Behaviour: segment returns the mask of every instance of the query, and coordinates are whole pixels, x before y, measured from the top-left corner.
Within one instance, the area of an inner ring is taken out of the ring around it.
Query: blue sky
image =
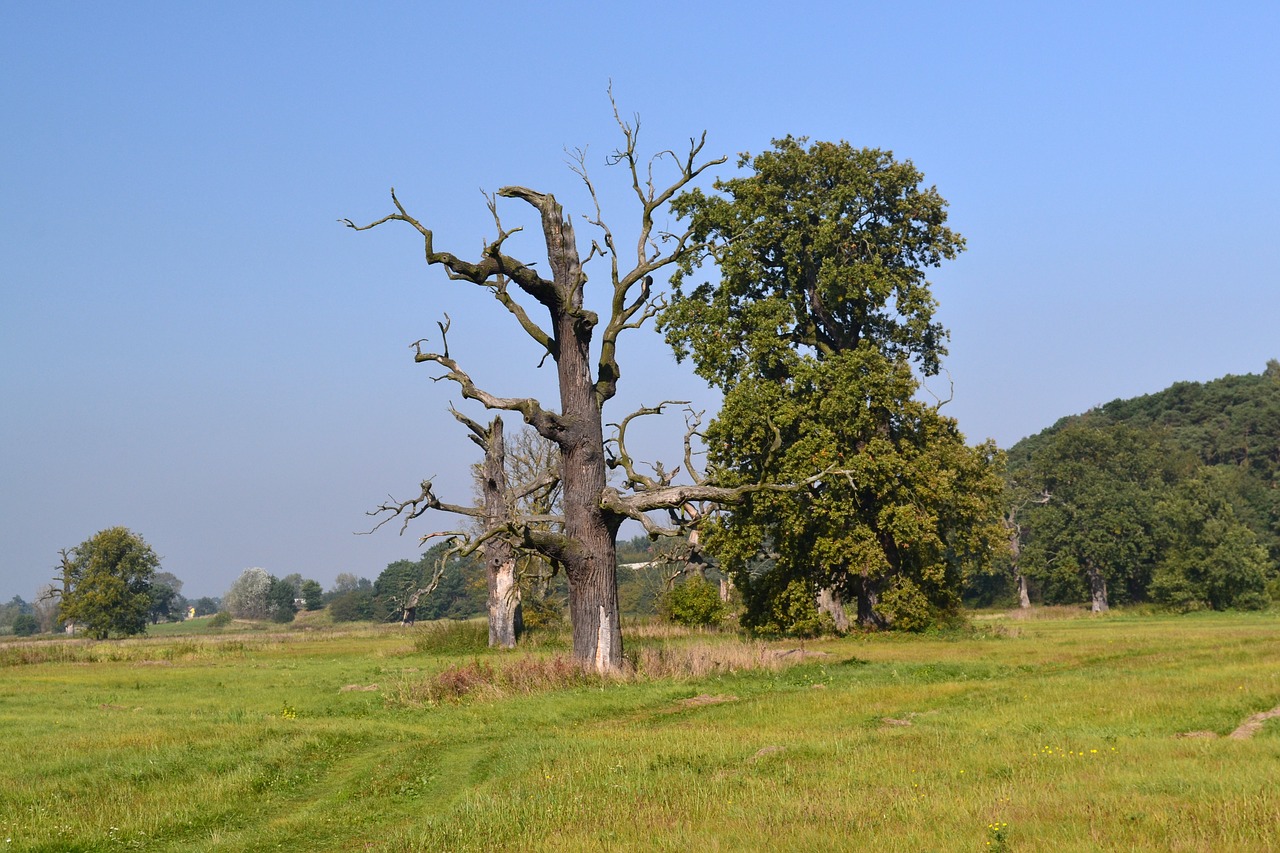
[[[1003,446],[1095,404],[1230,373],[1258,372],[1279,353],[1280,185],[1280,7],[1270,3],[655,3],[620,11],[591,4],[337,4],[12,3],[0,5],[0,157],[0,598],[31,597],[52,574],[59,550],[117,523],[143,534],[192,595],[219,594],[249,565],[331,581],[342,570],[374,578],[389,561],[418,554],[417,535],[448,525],[444,518],[361,537],[367,509],[433,475],[443,496],[466,499],[472,448],[445,410],[458,395],[411,361],[408,345],[451,314],[450,350],[482,384],[499,393],[547,392],[547,378],[506,313],[423,265],[420,242],[404,227],[354,234],[337,219],[374,220],[390,210],[388,188],[437,230],[437,245],[465,255],[494,232],[481,193],[513,182],[556,193],[571,213],[589,211],[563,149],[584,146],[615,230],[626,233],[636,213],[604,157],[618,141],[605,91],[610,79],[623,114],[639,113],[648,150],[678,146],[706,129],[709,152],[733,156],[790,133],[884,148],[915,162],[951,203],[951,224],[968,238],[969,252],[931,276],[951,338],[952,414],[972,441],[992,437]],[[714,410],[715,398],[647,332],[623,340],[623,389],[612,417],[664,398],[688,398]],[[672,455],[680,424],[646,435],[648,455]],[[533,224],[517,203],[503,208],[504,225]],[[535,254],[535,239],[510,244]]]

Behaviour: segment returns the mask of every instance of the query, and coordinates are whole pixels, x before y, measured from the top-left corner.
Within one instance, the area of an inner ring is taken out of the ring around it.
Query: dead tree
[[[1003,518],[1003,523],[1007,532],[1011,568],[1018,590],[1020,608],[1025,609],[1031,607],[1026,577],[1020,565],[1022,538],[1024,529],[1017,516],[1030,505],[1044,505],[1052,499],[1052,495],[1046,489],[1035,495],[1025,495],[1011,503]]]
[[[450,280],[476,285],[490,293],[555,364],[560,396],[558,411],[532,398],[503,398],[487,392],[450,356],[444,340],[440,352],[423,351],[422,340],[415,344],[415,361],[441,367],[440,379],[454,381],[464,398],[479,402],[487,408],[515,412],[559,449],[562,481],[562,523],[557,530],[516,520],[482,538],[504,535],[562,567],[568,580],[574,658],[602,672],[620,669],[623,660],[616,585],[616,534],[624,518],[648,522],[647,513],[699,500],[735,500],[745,490],[720,488],[709,484],[672,485],[625,495],[607,485],[603,408],[616,393],[621,374],[617,346],[623,331],[639,328],[659,308],[652,291],[654,274],[702,249],[689,230],[677,235],[657,232],[654,219],[674,195],[723,158],[699,161],[706,137],[692,140],[683,158],[666,151],[644,165],[635,149],[639,125],[623,121],[614,110],[625,143],[608,160],[626,170],[640,209],[639,237],[633,258],[625,263],[605,220],[581,151],[574,170],[587,187],[596,209],[586,220],[600,233],[583,260],[572,223],[554,196],[516,185],[499,189],[497,197],[523,201],[537,211],[546,248],[547,274],[505,252],[505,243],[518,229],[506,230],[498,215],[497,198],[489,199],[497,234],[472,262],[435,247],[433,230],[410,214],[392,191],[395,212],[364,226],[343,220],[358,232],[392,221],[407,223],[423,238],[427,264],[442,267]],[[585,307],[586,263],[597,257],[608,258],[609,313],[605,319]],[[380,509],[395,514],[420,507],[475,514],[437,500],[427,482],[419,499]],[[665,156],[676,162],[677,175],[664,188],[654,183],[654,163]],[[517,297],[518,293],[537,304],[546,317],[544,327]],[[598,359],[591,357],[598,330],[600,334]]]

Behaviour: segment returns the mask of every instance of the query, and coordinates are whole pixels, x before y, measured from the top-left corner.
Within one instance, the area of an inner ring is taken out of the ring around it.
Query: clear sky
[[[705,128],[711,153],[757,152],[786,133],[885,148],[915,163],[950,202],[951,224],[968,238],[969,252],[931,277],[951,339],[952,413],[972,441],[993,437],[1003,446],[1095,404],[1231,373],[1257,373],[1280,352],[1280,55],[1278,3],[666,2],[621,5],[577,3],[0,3],[0,598],[31,597],[52,575],[58,552],[113,524],[143,534],[192,595],[219,595],[249,565],[330,582],[342,570],[374,578],[390,560],[418,555],[417,535],[450,525],[443,517],[362,537],[366,510],[434,475],[442,497],[466,501],[474,451],[445,410],[457,392],[411,361],[409,345],[451,314],[450,350],[481,384],[498,393],[546,392],[546,374],[505,311],[423,265],[420,241],[405,227],[355,234],[337,219],[373,220],[390,211],[389,188],[438,232],[437,245],[467,255],[494,232],[481,193],[513,182],[556,193],[571,212],[589,212],[563,149],[584,146],[616,231],[625,232],[636,216],[604,158],[618,140],[605,91],[610,79],[623,113],[639,112],[649,149],[676,147]],[[622,342],[623,391],[611,416],[673,396],[714,409],[716,399],[645,330]],[[650,430],[650,455],[673,455],[680,427]],[[502,208],[504,224],[536,226],[517,201]],[[534,254],[537,240],[515,238],[510,248]]]

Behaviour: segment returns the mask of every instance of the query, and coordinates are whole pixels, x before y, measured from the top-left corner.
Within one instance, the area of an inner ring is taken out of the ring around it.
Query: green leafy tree
[[[195,600],[192,604],[194,608],[196,616],[202,616],[215,614],[219,611],[220,603],[218,599],[206,596]]]
[[[30,636],[36,634],[39,630],[39,624],[35,616],[30,613],[24,612],[20,612],[14,619],[12,626],[13,631],[16,636]]]
[[[374,601],[372,588],[357,589],[353,588],[340,592],[331,599],[328,605],[328,611],[334,622],[367,621],[374,619]]]
[[[288,580],[280,579],[270,576],[265,596],[267,614],[272,621],[283,623],[291,622],[295,617],[297,610],[295,598],[297,594],[294,584]]]
[[[1025,510],[1026,537],[1021,551],[1024,570],[1036,582],[1046,603],[1062,603],[1088,600],[1094,611],[1106,611],[1113,603],[1146,600],[1158,551],[1157,504],[1194,463],[1171,445],[1162,431],[1080,420],[1060,426],[1032,447],[1028,465],[1049,499]]]
[[[99,532],[72,549],[61,551],[60,602],[60,618],[67,622],[74,622],[97,639],[145,633],[151,602],[150,583],[159,566],[159,560],[149,545],[138,535],[123,527],[113,527]]]
[[[157,572],[151,581],[151,602],[149,612],[149,617],[152,624],[181,618],[185,608],[185,599],[180,595],[184,583],[170,572]]]
[[[690,626],[708,626],[720,623],[725,615],[725,603],[721,600],[718,586],[700,577],[694,576],[674,585],[661,596],[659,604],[659,613],[665,618],[675,623]]]
[[[315,580],[307,579],[302,582],[300,586],[300,597],[305,601],[305,609],[309,611],[320,609],[323,605],[323,587]]]
[[[758,157],[744,155],[739,165],[752,167],[748,176],[715,182],[719,196],[690,190],[673,201],[673,209],[689,218],[695,237],[708,243],[721,280],[689,286],[700,267],[686,260],[675,277],[676,294],[659,321],[679,358],[691,357],[698,374],[725,390],[724,408],[706,432],[710,472],[727,487],[758,481],[810,484],[796,491],[756,491],[710,525],[705,546],[731,571],[746,600],[745,625],[784,631],[786,613],[810,626],[795,597],[823,592],[837,625],[844,619],[841,600],[856,599],[859,622],[868,626],[921,627],[921,612],[940,620],[956,610],[964,574],[985,566],[1004,543],[999,522],[999,455],[994,446],[968,447],[953,420],[914,398],[919,388],[912,364],[928,375],[939,371],[946,333],[934,317],[936,305],[924,272],[963,250],[963,239],[946,227],[946,203],[910,162],[896,162],[888,152],[786,137]],[[761,555],[769,557],[768,570],[751,569]]]
[[[1222,609],[1261,609],[1270,602],[1265,590],[1273,573],[1267,552],[1253,532],[1237,518],[1226,489],[1219,484],[1214,470],[1206,468],[1200,474],[1181,483],[1156,505],[1156,533],[1161,554],[1156,564],[1151,585],[1151,598],[1174,610]]]

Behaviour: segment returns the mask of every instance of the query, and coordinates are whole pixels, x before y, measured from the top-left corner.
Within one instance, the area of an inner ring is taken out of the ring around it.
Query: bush
[[[565,620],[563,608],[559,602],[552,598],[539,599],[530,597],[522,599],[521,605],[523,626],[528,631],[553,631],[563,627]]]
[[[912,632],[924,631],[939,622],[939,613],[927,597],[913,581],[907,578],[898,578],[881,596],[879,609],[888,619],[893,629]]]
[[[689,626],[705,626],[719,623],[725,616],[725,607],[720,598],[718,587],[705,579],[698,577],[692,577],[674,586],[663,594],[659,602],[659,613],[666,619],[677,624]]]
[[[373,619],[374,602],[372,590],[364,589],[357,589],[341,593],[332,599],[328,606],[330,616],[334,622],[368,621]]]
[[[232,620],[231,614],[227,611],[223,610],[215,614],[209,621],[209,627],[216,628],[223,628],[230,624]]]
[[[800,579],[788,580],[778,572],[770,571],[752,578],[744,578],[740,587],[744,596],[743,625],[756,634],[766,636],[786,636],[802,638],[816,637],[825,633],[834,633],[834,623],[829,615],[818,611],[814,592],[808,583]]]
[[[15,617],[12,626],[14,634],[18,636],[30,636],[39,632],[39,624],[33,615],[26,613],[21,613]]]

